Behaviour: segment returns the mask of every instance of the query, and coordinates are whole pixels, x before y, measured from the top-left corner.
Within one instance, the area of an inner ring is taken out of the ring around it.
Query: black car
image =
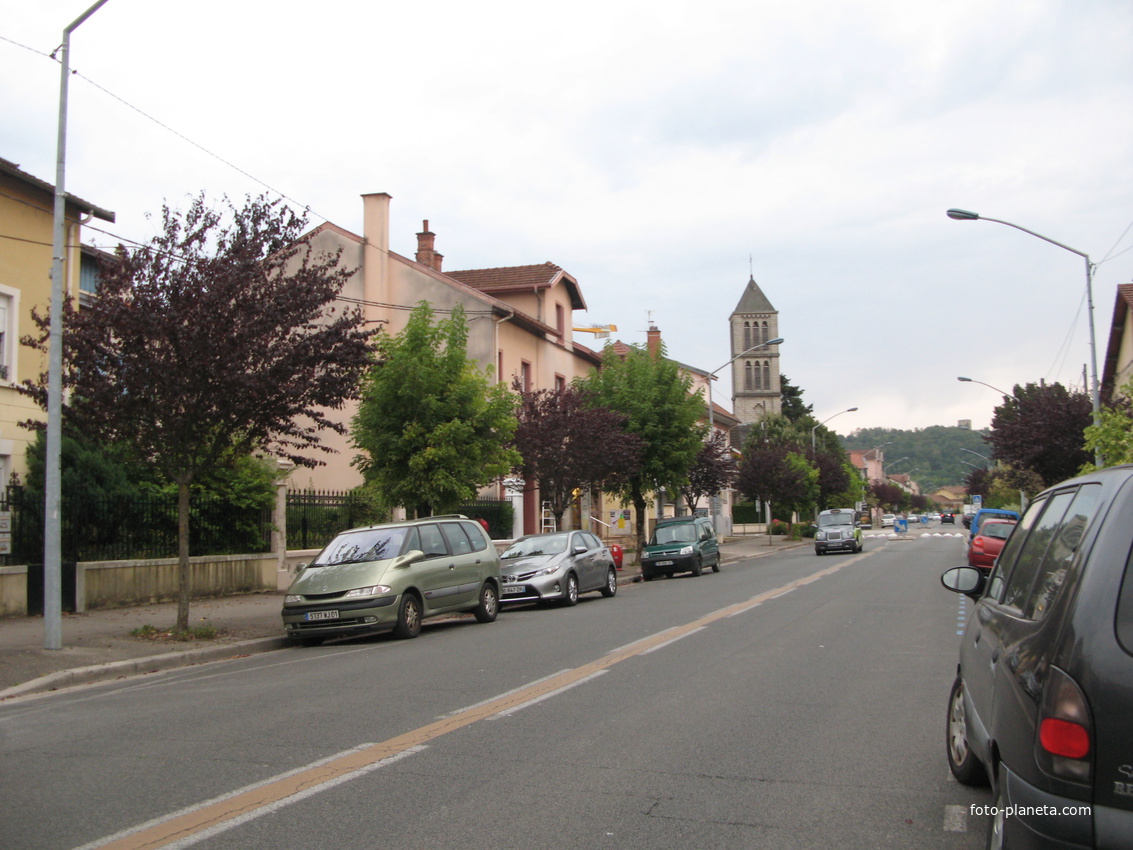
[[[948,523],[951,524],[955,524],[955,514],[950,512],[942,512],[941,515],[940,520],[942,524]]]
[[[1063,848],[1133,848],[1133,467],[1129,465],[1105,469],[1060,484],[1036,496],[1006,543],[990,575],[972,567],[956,567],[942,576],[944,586],[977,599],[962,638],[957,675],[948,701],[947,756],[952,773],[962,784],[993,784],[995,802],[988,847]]]

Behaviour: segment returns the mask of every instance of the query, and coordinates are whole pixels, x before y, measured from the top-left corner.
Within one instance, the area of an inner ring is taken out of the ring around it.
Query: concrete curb
[[[288,639],[282,636],[277,638],[265,638],[193,649],[180,652],[171,652],[61,671],[43,676],[0,691],[0,700],[57,690],[74,686],[93,683],[251,655],[283,648],[289,645]]]

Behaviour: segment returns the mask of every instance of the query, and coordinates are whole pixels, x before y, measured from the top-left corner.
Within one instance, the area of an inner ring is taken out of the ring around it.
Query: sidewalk
[[[190,626],[211,626],[218,631],[217,639],[186,642],[165,642],[133,637],[130,632],[146,625],[165,630],[175,622],[177,603],[161,603],[135,607],[100,610],[62,616],[62,650],[44,650],[44,622],[42,617],[0,618],[0,700],[72,686],[281,649],[289,645],[283,633],[280,615],[283,593],[260,593],[192,601],[190,612]],[[809,541],[791,541],[778,537],[755,536],[726,539],[721,547],[723,564],[810,544]],[[639,569],[627,565],[619,574],[619,585],[634,583],[641,577]]]

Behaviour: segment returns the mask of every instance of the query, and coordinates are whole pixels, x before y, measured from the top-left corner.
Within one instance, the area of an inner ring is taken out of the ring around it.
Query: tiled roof
[[[499,294],[548,289],[562,281],[570,294],[572,309],[587,309],[576,281],[560,267],[549,262],[536,265],[451,271],[444,273],[484,293]]]
[[[17,164],[0,157],[0,172],[8,175],[26,184],[41,190],[53,196],[55,192],[55,186],[40,179],[20,169]],[[76,207],[83,212],[90,213],[103,220],[110,222],[115,222],[115,213],[101,208],[67,192],[66,196],[67,202]]]

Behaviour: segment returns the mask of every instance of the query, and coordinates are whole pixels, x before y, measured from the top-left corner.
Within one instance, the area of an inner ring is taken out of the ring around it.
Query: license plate
[[[654,566],[669,566],[674,564],[674,562],[670,560],[663,560],[654,562]]]
[[[305,616],[305,620],[308,621],[334,620],[339,619],[339,612],[336,610],[330,610],[326,611],[322,611],[308,612]]]
[[[503,589],[503,595],[522,595],[527,589],[523,586],[505,586]]]

